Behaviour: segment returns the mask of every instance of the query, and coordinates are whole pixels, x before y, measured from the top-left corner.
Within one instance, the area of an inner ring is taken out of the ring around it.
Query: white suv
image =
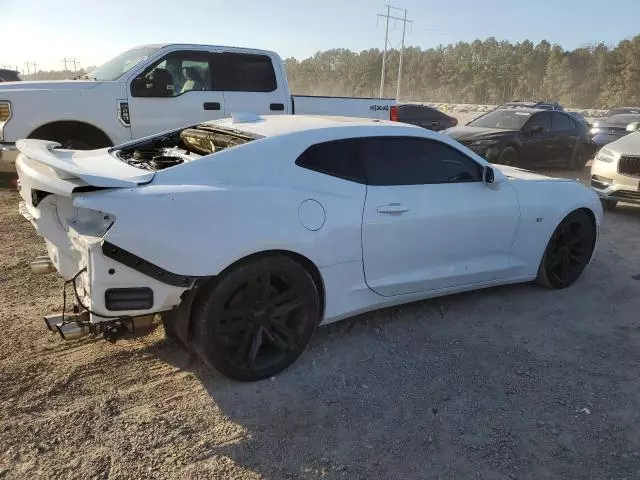
[[[640,128],[640,122],[629,124],[627,130],[634,133],[629,134],[603,147],[597,154],[591,168],[591,186],[600,197],[605,210],[614,210],[619,201],[630,203],[640,204],[640,132],[636,131]]]

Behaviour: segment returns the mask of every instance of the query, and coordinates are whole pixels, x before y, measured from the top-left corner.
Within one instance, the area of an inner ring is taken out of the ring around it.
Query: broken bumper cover
[[[171,310],[180,304],[182,294],[194,284],[195,278],[171,274],[152,264],[125,251],[84,229],[82,225],[69,226],[68,230],[64,230],[55,220],[54,215],[43,215],[41,209],[30,208],[26,202],[20,202],[19,211],[23,217],[30,221],[39,234],[45,241],[49,258],[57,270],[72,286],[80,304],[91,312],[90,321],[96,323],[119,317],[129,317],[142,316]]]

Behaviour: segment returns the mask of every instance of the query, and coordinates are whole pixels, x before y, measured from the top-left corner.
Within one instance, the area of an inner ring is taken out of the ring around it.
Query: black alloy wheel
[[[241,264],[222,274],[220,279],[203,293],[194,310],[194,340],[196,349],[204,362],[230,379],[241,381],[253,381],[271,376],[285,368],[298,358],[310,340],[320,320],[320,304],[317,285],[309,272],[301,265],[285,255],[270,255]]]
[[[588,213],[583,210],[576,210],[567,216],[556,229],[550,239],[539,269],[538,282],[547,288],[560,289],[568,287],[577,280],[590,260],[595,246],[596,230]]]

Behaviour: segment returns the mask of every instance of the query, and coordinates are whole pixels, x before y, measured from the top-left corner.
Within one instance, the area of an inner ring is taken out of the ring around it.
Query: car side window
[[[456,149],[438,141],[413,137],[376,137],[361,140],[360,145],[361,156],[363,160],[368,184],[377,186],[390,185],[409,185],[478,182],[482,181],[482,166]]]
[[[214,81],[216,86],[216,90],[223,91],[262,92],[271,92],[277,90],[277,82],[272,60],[269,56],[257,54],[235,53],[228,53],[214,54],[214,60],[216,67],[214,73]]]
[[[540,126],[543,128],[542,132],[549,132],[551,129],[551,114],[547,112],[541,112],[534,115],[527,123],[525,128],[529,129],[534,126]]]
[[[552,120],[552,131],[564,131],[571,130],[572,128],[571,122],[567,115],[560,113],[554,112]]]
[[[311,146],[301,154],[295,162],[298,166],[324,174],[350,181],[365,184],[365,175],[364,168],[358,153],[358,139],[346,139],[321,143]]]
[[[210,63],[210,54],[206,52],[194,51],[179,51],[170,53],[154,64],[133,80],[131,86],[131,95],[135,97],[175,97],[191,91],[212,91],[212,86]]]

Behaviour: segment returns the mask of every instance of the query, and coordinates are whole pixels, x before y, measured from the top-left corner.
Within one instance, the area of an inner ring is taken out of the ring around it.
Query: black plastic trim
[[[110,311],[146,310],[152,309],[154,299],[153,290],[148,287],[132,287],[130,288],[110,288],[105,291],[105,307]]]
[[[205,277],[182,275],[170,272],[127,251],[105,240],[102,245],[102,251],[105,256],[112,259],[149,277],[168,285],[179,287],[188,287],[196,280],[200,278],[208,278]]]
[[[203,105],[203,109],[206,110],[220,110],[221,108],[221,106],[219,102],[205,102]]]
[[[284,111],[285,109],[285,107],[283,103],[271,103],[270,106],[270,110],[273,111]]]

